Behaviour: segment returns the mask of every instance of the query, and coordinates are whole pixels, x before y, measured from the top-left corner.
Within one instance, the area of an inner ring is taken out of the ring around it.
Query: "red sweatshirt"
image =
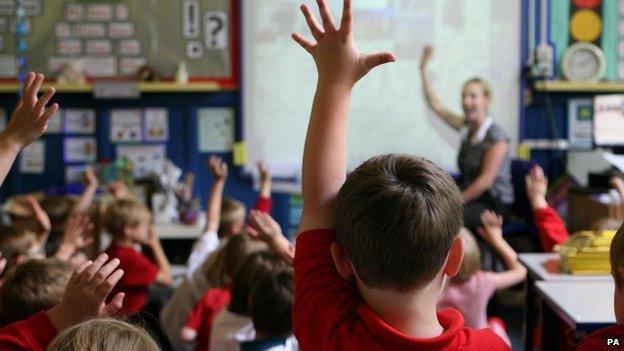
[[[534,222],[539,231],[540,241],[542,245],[542,250],[545,252],[552,252],[554,246],[563,243],[568,239],[569,235],[564,223],[556,211],[550,207],[539,209],[534,211]]]
[[[45,351],[57,334],[57,330],[44,311],[41,311],[25,320],[19,321],[6,326],[0,329],[0,350],[7,351]]]

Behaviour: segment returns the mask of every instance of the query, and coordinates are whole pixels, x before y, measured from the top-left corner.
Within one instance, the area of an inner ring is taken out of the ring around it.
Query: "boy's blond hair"
[[[242,202],[228,197],[224,197],[222,201],[221,208],[220,221],[219,225],[218,232],[219,237],[224,237],[228,235],[232,225],[238,222],[242,222],[245,220],[246,210],[246,206]]]
[[[44,260],[30,260],[19,266],[10,269],[0,290],[0,313],[3,325],[9,324],[27,318],[41,310],[47,310],[59,303],[73,270],[70,263],[54,259],[46,259]]]
[[[103,351],[112,350],[135,351],[161,351],[160,347],[145,329],[111,318],[99,318],[97,319],[92,319],[69,328],[57,336],[49,346],[48,351]]]
[[[143,223],[149,223],[151,220],[151,215],[149,211],[145,206],[134,200],[130,199],[121,199],[115,201],[109,205],[106,211],[104,221],[107,229],[111,235],[115,237],[122,236],[124,233],[124,228],[131,227],[135,227]]]
[[[460,268],[455,277],[452,278],[452,281],[457,282],[467,281],[481,268],[481,255],[479,247],[473,233],[465,227],[462,227],[459,235],[463,237],[465,242],[464,247],[465,248],[464,255]]]
[[[35,245],[37,245],[37,235],[29,229],[21,226],[10,225],[8,226],[0,226],[0,252],[2,253],[3,257],[10,261],[15,260],[19,256],[24,255],[28,255]]]
[[[624,265],[624,225],[621,225],[617,231],[610,245],[610,257],[611,273],[614,279],[616,286],[620,286],[624,281],[624,277],[620,274],[620,270]]]

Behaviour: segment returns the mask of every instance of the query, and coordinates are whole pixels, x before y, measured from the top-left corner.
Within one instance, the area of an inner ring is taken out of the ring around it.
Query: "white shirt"
[[[474,133],[470,139],[470,143],[473,145],[483,142],[488,131],[494,122],[492,118],[489,115],[481,124],[478,129],[476,133]],[[465,132],[469,134],[469,131]]]
[[[230,351],[238,351],[241,342],[253,340],[255,337],[255,330],[251,318],[249,317],[236,314],[224,308],[215,318],[211,332],[209,350]]]

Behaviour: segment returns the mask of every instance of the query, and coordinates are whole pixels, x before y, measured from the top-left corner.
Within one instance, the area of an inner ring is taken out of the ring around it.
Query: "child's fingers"
[[[25,96],[28,92],[35,78],[35,73],[31,71],[32,72],[29,72],[24,83],[22,90],[22,95]]]
[[[109,277],[100,284],[96,291],[96,295],[102,300],[105,300],[109,293],[110,293],[117,283],[124,275],[124,270],[118,269],[112,273]]]
[[[293,33],[291,37],[302,47],[307,51],[310,53],[312,53],[313,44],[309,41],[297,33]]]
[[[35,111],[42,111],[55,93],[55,89],[51,86],[39,99],[35,105]]]
[[[37,94],[43,82],[44,78],[43,74],[39,73],[38,73],[35,78],[33,82],[29,88],[26,94],[26,98],[29,103],[31,106],[35,104],[37,96]]]
[[[80,283],[86,285],[90,283],[93,279],[96,274],[108,259],[108,254],[101,254],[80,276]]]
[[[370,54],[365,57],[365,66],[369,69],[375,68],[375,67],[386,63],[393,62],[397,59],[396,58],[392,53],[387,52],[384,52],[380,53]]]
[[[322,20],[325,33],[329,33],[337,31],[336,30],[336,29],[332,16],[325,0],[317,0],[317,2]]]
[[[59,106],[56,102],[46,109],[39,122],[41,126],[46,126],[50,118],[58,111],[59,107]]]
[[[352,13],[351,0],[344,0],[343,6],[343,10],[340,30],[347,34],[352,32]]]
[[[74,285],[78,284],[81,274],[93,263],[91,260],[87,260],[80,264],[75,270],[69,280],[68,285]]]
[[[100,284],[118,267],[120,263],[119,259],[115,258],[106,264],[100,269],[96,272],[90,284],[95,288],[99,287]]]
[[[122,308],[125,295],[124,293],[119,293],[108,303],[110,304],[105,305],[102,311],[102,315],[106,316],[110,316],[114,314]]]
[[[313,36],[317,41],[321,38],[324,33],[323,30],[317,21],[314,15],[311,10],[307,5],[303,4],[301,7],[301,10],[305,18],[309,28]]]

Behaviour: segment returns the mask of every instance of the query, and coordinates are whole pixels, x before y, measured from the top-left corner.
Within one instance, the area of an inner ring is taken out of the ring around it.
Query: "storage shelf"
[[[172,82],[139,82],[139,88],[142,93],[191,93],[214,92],[236,91],[237,87],[221,87],[218,83],[214,82],[189,83],[183,85]],[[93,84],[75,85],[43,84],[43,91],[52,85],[58,93],[93,93]],[[14,93],[18,91],[20,87],[18,83],[0,83],[0,93]]]
[[[616,82],[583,83],[572,82],[560,80],[556,80],[554,81],[536,81],[534,86],[537,91],[550,92],[565,92],[588,93],[604,92],[619,93],[624,93],[624,83]]]

